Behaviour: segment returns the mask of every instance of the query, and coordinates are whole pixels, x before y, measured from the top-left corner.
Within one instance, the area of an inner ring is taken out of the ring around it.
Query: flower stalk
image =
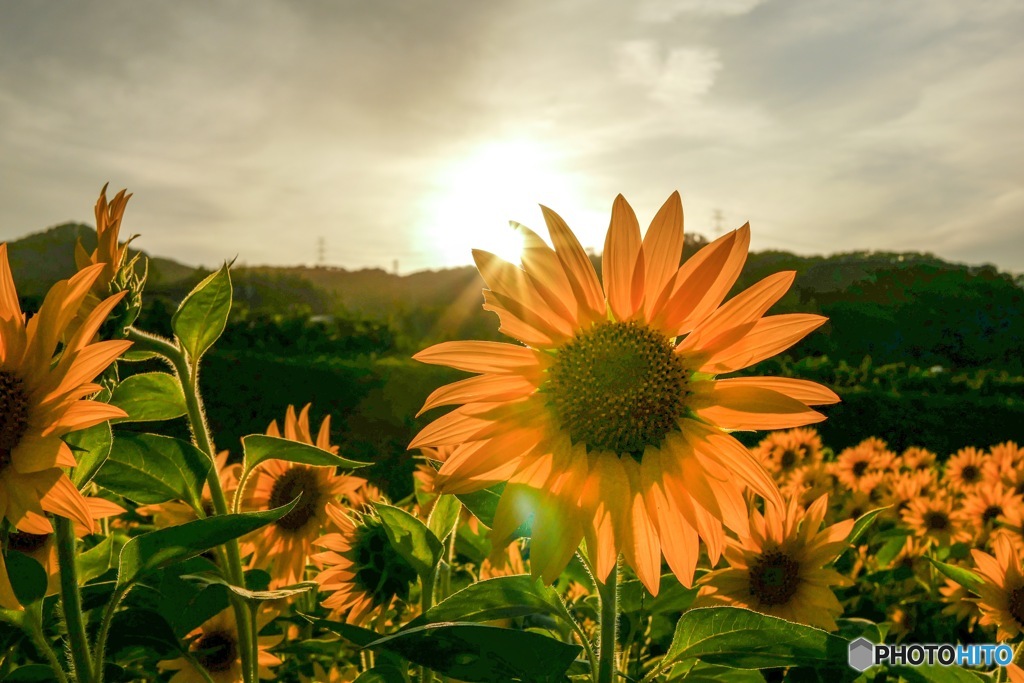
[[[54,522],[60,572],[61,602],[63,614],[67,630],[75,677],[78,683],[93,683],[94,679],[88,639],[86,633],[78,582],[75,558],[75,545],[76,541],[71,520],[57,515]]]
[[[613,683],[616,676],[617,635],[619,611],[619,601],[618,578],[621,560],[617,560],[615,568],[610,572],[607,580],[603,583],[594,577],[600,600],[600,634],[597,675],[596,679],[597,683]]]

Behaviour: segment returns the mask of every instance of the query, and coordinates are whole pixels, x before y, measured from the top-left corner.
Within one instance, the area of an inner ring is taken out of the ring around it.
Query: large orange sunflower
[[[313,542],[326,530],[328,508],[339,504],[342,497],[356,494],[366,483],[364,479],[346,474],[335,474],[335,468],[315,466],[278,460],[269,460],[257,467],[242,493],[242,508],[246,510],[265,510],[280,507],[299,497],[295,508],[277,521],[244,538],[241,549],[243,555],[252,553],[251,566],[268,570],[272,576],[271,587],[290,585],[303,580],[308,557],[313,550]],[[330,416],[324,418],[314,443],[309,424],[309,403],[297,417],[292,406],[288,407],[284,427],[284,438],[313,445],[336,454],[338,447],[330,444]],[[267,435],[280,437],[281,433],[275,420],[268,428]]]
[[[84,398],[101,390],[92,380],[132,344],[126,341],[104,341],[89,343],[121,295],[110,297],[97,306],[66,343],[55,361],[58,343],[77,313],[102,266],[93,266],[55,284],[47,294],[38,313],[28,320],[22,312],[8,262],[6,244],[0,244],[0,517],[6,517],[19,531],[46,535],[54,530],[44,513],[48,512],[70,518],[92,531],[94,523],[85,499],[61,468],[75,466],[75,458],[61,436],[126,414],[119,408]],[[0,606],[18,609],[0,558]]]
[[[604,252],[602,285],[585,251],[560,216],[542,207],[555,249],[525,227],[515,225],[524,241],[521,268],[480,250],[473,253],[487,288],[484,308],[497,313],[502,331],[523,344],[474,341],[441,343],[415,355],[418,360],[479,374],[436,390],[423,408],[461,404],[423,429],[410,447],[456,447],[439,471],[437,483],[443,492],[465,492],[508,481],[491,530],[497,546],[503,546],[522,522],[532,518],[531,562],[533,574],[553,582],[584,538],[599,579],[605,581],[620,552],[652,593],[658,591],[662,554],[681,581],[691,583],[702,537],[716,562],[724,541],[723,525],[742,532],[748,527],[744,488],[782,504],[776,484],[760,462],[726,430],[789,428],[819,421],[824,417],[807,406],[837,402],[836,394],[818,384],[794,379],[747,377],[719,380],[716,376],[739,370],[784,350],[826,321],[821,315],[763,315],[791,286],[794,272],[774,274],[722,304],[739,275],[750,243],[748,225],[727,234],[680,264],[683,249],[682,206],[675,192],[658,212],[643,240],[633,211],[621,196],[615,200]]]

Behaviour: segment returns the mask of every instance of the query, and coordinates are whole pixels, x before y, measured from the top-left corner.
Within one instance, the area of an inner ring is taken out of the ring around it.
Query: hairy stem
[[[30,636],[32,641],[36,648],[46,659],[49,666],[53,669],[54,675],[58,683],[68,683],[67,677],[55,653],[46,638],[43,632],[41,623],[35,614],[29,615],[27,613],[25,621],[26,629]]]
[[[619,606],[618,583],[619,563],[617,562],[606,582],[595,581],[600,599],[600,635],[597,676],[596,683],[611,683],[615,682],[616,670],[617,631]]]
[[[54,519],[60,573],[61,601],[77,683],[93,683],[94,678],[90,656],[90,649],[86,633],[77,576],[77,569],[75,561],[76,541],[71,520],[58,516]]]

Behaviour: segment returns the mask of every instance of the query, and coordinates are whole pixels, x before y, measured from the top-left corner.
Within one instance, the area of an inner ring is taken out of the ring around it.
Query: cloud
[[[638,15],[641,21],[656,23],[669,22],[683,15],[726,16],[734,16],[748,13],[761,4],[765,0],[644,0],[638,6]]]
[[[697,47],[677,47],[662,51],[657,43],[651,40],[635,40],[622,43],[616,47],[617,74],[624,82],[643,86],[653,100],[668,103],[689,102],[705,94],[710,90],[722,65],[714,51]]]

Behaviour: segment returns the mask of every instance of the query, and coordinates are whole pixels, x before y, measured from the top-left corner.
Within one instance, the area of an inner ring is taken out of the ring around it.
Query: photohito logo
[[[938,664],[942,666],[1008,666],[1013,660],[1013,649],[1008,644],[976,644],[962,645],[940,644],[897,644],[891,645],[875,644],[864,638],[859,638],[849,643],[848,662],[851,667],[862,672],[874,665],[881,664],[917,666],[925,664]]]

